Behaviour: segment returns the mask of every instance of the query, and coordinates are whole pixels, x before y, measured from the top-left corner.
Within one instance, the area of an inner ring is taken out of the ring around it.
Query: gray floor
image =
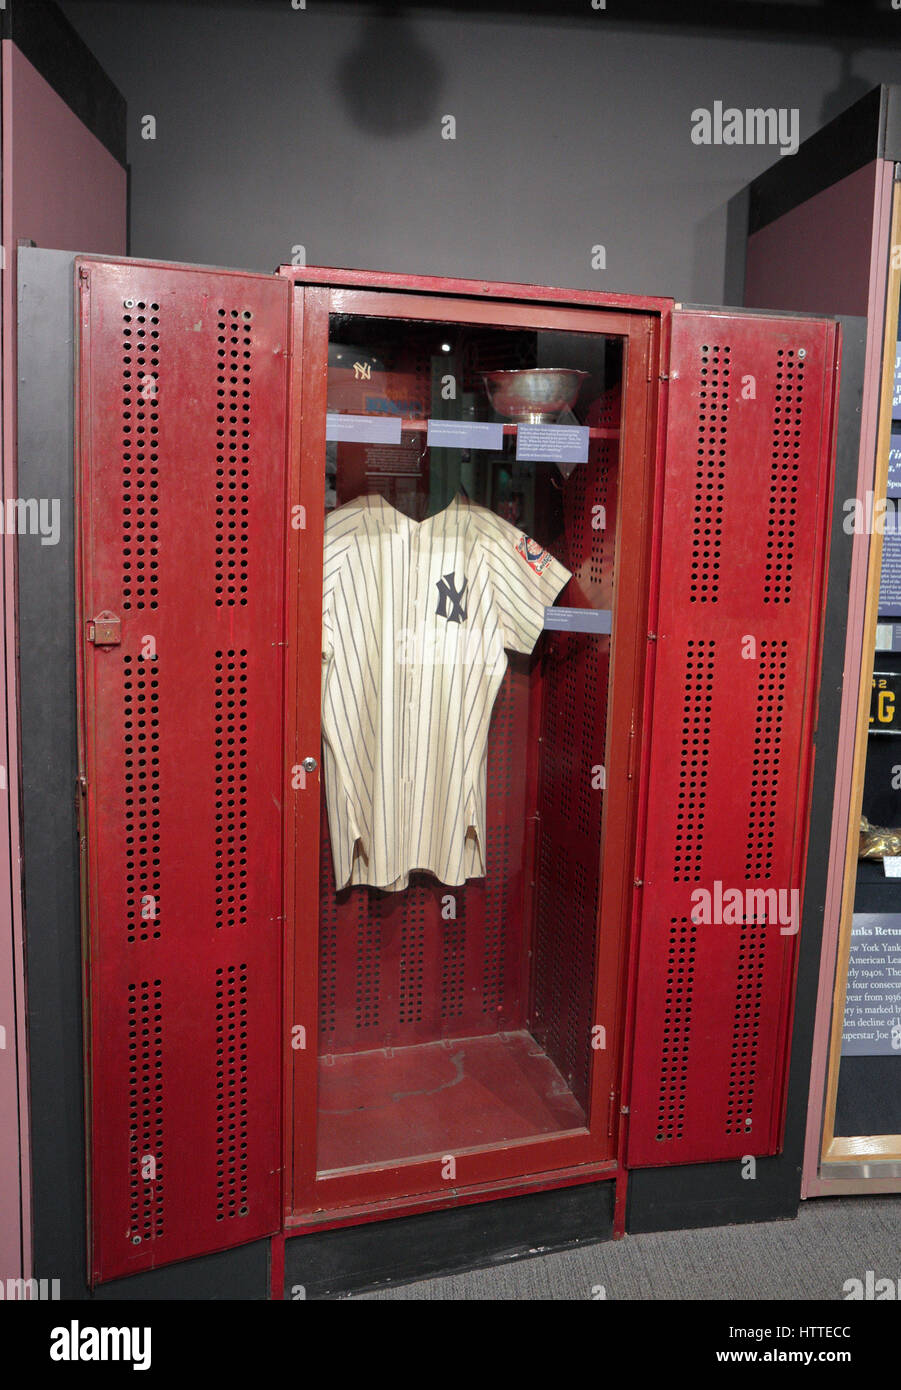
[[[855,1277],[863,1281],[869,1269],[876,1277],[901,1281],[901,1195],[867,1198],[821,1198],[803,1203],[797,1220],[645,1235],[517,1261],[505,1265],[357,1295],[362,1300],[474,1300],[661,1299],[843,1300],[843,1283]]]

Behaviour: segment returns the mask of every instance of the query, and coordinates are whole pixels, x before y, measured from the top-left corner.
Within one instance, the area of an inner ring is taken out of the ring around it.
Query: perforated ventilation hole
[[[160,979],[138,981],[128,985],[128,1103],[129,1241],[135,1245],[164,1236],[165,1166],[163,1120],[164,1108],[162,983]]]
[[[488,878],[485,889],[484,945],[482,991],[482,1011],[490,1017],[502,1011],[505,991],[506,925],[505,896],[511,869],[511,834],[509,825],[493,825],[488,828],[488,858],[495,871]]]
[[[380,1021],[381,989],[381,920],[376,896],[371,888],[357,894],[358,911],[355,992],[355,1022],[358,1029],[373,1027]]]
[[[686,651],[682,732],[679,751],[680,771],[672,881],[686,883],[699,881],[702,871],[710,749],[716,644],[714,639],[688,640]]]
[[[541,963],[546,979],[543,1003],[544,1022],[547,1028],[549,1049],[562,1060],[566,1042],[566,1023],[569,999],[567,993],[566,964],[563,951],[554,948],[554,942],[549,929],[548,917],[552,917],[555,928],[559,920],[559,905],[563,897],[570,873],[570,857],[565,848],[553,842],[549,835],[542,833],[538,863],[540,881],[542,889],[539,908],[539,932],[542,939],[543,959]]]
[[[758,880],[769,878],[772,872],[776,842],[777,818],[782,752],[784,708],[789,645],[787,640],[761,640],[755,714],[751,788],[749,802],[749,820],[745,868],[747,877]]]
[[[217,384],[216,527],[215,603],[219,606],[246,606],[248,601],[249,565],[249,539],[252,415],[252,376],[253,360],[251,311],[220,307],[218,311]]]
[[[587,920],[589,888],[589,877],[585,864],[577,858],[573,863],[569,903],[569,910],[575,923],[581,924]],[[567,1080],[572,1083],[586,1054],[585,1039],[577,1028],[570,1026],[565,1037],[563,1055],[566,1064],[564,1071]],[[576,930],[570,953],[570,987],[576,986],[582,979],[585,966],[585,932]]]
[[[580,741],[582,715],[578,705],[578,671],[574,658],[559,663],[558,698],[557,716],[559,732],[558,755],[561,761],[558,789],[559,796],[558,804],[561,815],[570,820],[573,814],[573,804],[577,791],[575,773]],[[575,654],[575,642],[567,642],[566,646]]]
[[[328,1044],[337,1027],[338,953],[338,907],[330,847],[328,824],[325,811],[325,800],[323,796],[321,810],[320,857],[319,879],[320,883],[319,978],[319,1030],[324,1043]]]
[[[683,1135],[688,1082],[697,940],[697,926],[687,917],[672,917],[667,958],[667,968],[656,1136],[658,1142],[677,1140]]]
[[[417,885],[407,889],[411,899],[407,906],[401,930],[398,1013],[399,1023],[413,1024],[421,1021],[423,1014],[423,1002],[425,947],[425,914],[426,900],[423,888]]]
[[[593,730],[591,753],[591,775],[582,774],[577,780],[578,794],[577,821],[579,828],[591,841],[599,834],[604,795],[603,789],[595,785],[594,766],[605,763],[608,679],[609,675],[609,638],[593,642],[589,654],[582,661],[584,673],[579,698],[587,727]],[[583,514],[578,496],[573,499],[573,512],[579,519],[576,524],[585,527],[581,545],[588,545],[590,582],[597,599],[606,604],[606,595],[613,592],[615,549],[615,530],[609,522],[616,503],[614,475],[608,462],[612,447],[609,441],[600,441],[596,446],[598,452],[587,490],[586,506]],[[592,523],[602,508],[609,525],[600,528]],[[616,421],[620,418],[617,389]]]
[[[695,475],[690,590],[690,602],[718,602],[728,451],[728,426],[731,349],[728,345],[702,345],[701,350],[697,452]]]
[[[465,946],[466,934],[465,923],[458,918],[443,925],[441,943],[442,953],[440,983],[440,1012],[443,1020],[458,1019],[463,1013],[465,984]]]
[[[122,606],[125,611],[157,608],[159,596],[159,471],[161,374],[158,306],[141,300],[122,316],[122,367],[121,448]]]
[[[584,639],[562,634],[554,639],[554,659],[548,666],[543,736],[549,756],[554,758],[555,776],[546,783],[546,790],[552,792],[555,810],[567,820],[573,820],[578,805],[583,816],[591,810],[584,802],[586,794],[582,785],[585,751],[581,741],[583,722],[582,710],[586,700],[591,704],[593,681],[586,680]],[[590,769],[587,778],[590,792]]]
[[[594,446],[599,456],[589,483],[589,475],[578,470],[573,476],[580,480],[581,490],[573,497],[573,513],[584,517],[588,527],[585,538],[588,542],[589,552],[588,575],[591,586],[596,591],[612,583],[612,551],[615,528],[613,524],[610,470],[604,461],[608,455],[608,441],[597,441]],[[602,519],[607,523],[603,526],[592,523]]]
[[[501,1012],[504,1000],[506,941],[506,895],[510,872],[510,830],[507,824],[497,825],[487,824],[488,860],[491,870],[485,881],[482,972],[482,1010],[489,1018]],[[504,801],[511,793],[518,753],[516,708],[509,676],[502,681],[491,717],[487,771],[487,785],[489,804],[497,800]]]
[[[763,592],[764,603],[789,604],[791,595],[797,524],[798,488],[802,434],[805,359],[799,359],[795,349],[779,349],[777,355],[773,418],[767,542]]]
[[[224,649],[216,652],[214,694],[215,720],[215,840],[216,926],[245,927],[248,922],[248,697],[247,680],[248,662],[246,649]]]
[[[554,860],[552,845],[546,829],[541,827],[539,821],[539,837],[537,850],[536,881],[539,889],[537,898],[535,948],[535,1004],[536,1022],[541,1026],[543,1039],[549,1040],[555,1021],[550,1005],[551,983],[551,969],[553,957],[550,929],[550,902],[556,885],[549,878]]]
[[[751,1135],[753,1128],[753,1108],[757,1076],[757,1063],[764,984],[766,921],[746,920],[742,923],[735,994],[735,1013],[725,1120],[726,1135]]]
[[[160,785],[160,719],[159,714],[160,672],[159,661],[147,662],[125,653],[123,657],[123,739],[126,939],[129,944],[160,938],[162,929]]]
[[[248,1097],[248,976],[246,963],[218,967],[215,972],[214,988],[216,1007],[216,1220],[222,1221],[240,1218],[248,1214]]]
[[[597,759],[576,778],[577,798],[576,818],[578,827],[584,836],[592,836],[599,814],[603,798],[603,790],[595,785],[595,776],[593,769],[602,754],[605,731],[605,719],[601,725],[597,742]],[[582,680],[580,706],[586,726],[593,730],[598,730],[598,705],[601,682]]]

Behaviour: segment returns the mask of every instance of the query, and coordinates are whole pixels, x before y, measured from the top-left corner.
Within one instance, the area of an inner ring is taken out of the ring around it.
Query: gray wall
[[[127,98],[132,189],[131,255],[271,271],[302,243],[308,262],[665,294],[689,301],[723,301],[727,200],[779,156],[771,146],[696,146],[690,139],[692,109],[711,105],[798,107],[801,139],[873,85],[901,81],[901,48],[837,49],[818,34],[812,9],[810,38],[638,28],[619,21],[627,0],[564,23],[522,16],[489,17],[418,11],[407,17],[378,18],[371,7],[309,1],[305,11],[280,3],[175,4],[121,0],[69,0],[61,6]],[[597,242],[606,248],[607,270],[592,270],[589,250]],[[441,139],[441,117],[456,117],[457,140]],[[141,117],[157,120],[156,140],[141,138]]]

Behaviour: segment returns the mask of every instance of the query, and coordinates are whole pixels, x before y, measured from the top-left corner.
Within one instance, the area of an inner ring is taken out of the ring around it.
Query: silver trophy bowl
[[[584,371],[560,368],[534,368],[536,369],[502,370],[482,374],[491,404],[496,413],[518,422],[537,424],[554,422],[561,413],[576,402],[583,380],[590,374]]]

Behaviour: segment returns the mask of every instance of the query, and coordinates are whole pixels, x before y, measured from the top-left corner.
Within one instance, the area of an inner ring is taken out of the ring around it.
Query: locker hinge
[[[608,1137],[612,1137],[614,1130],[614,1121],[616,1094],[615,1088],[612,1088],[609,1094],[609,1103],[608,1126],[607,1133]]]
[[[121,644],[121,620],[113,613],[106,611],[87,621],[86,631],[87,640],[98,646],[109,646]]]

